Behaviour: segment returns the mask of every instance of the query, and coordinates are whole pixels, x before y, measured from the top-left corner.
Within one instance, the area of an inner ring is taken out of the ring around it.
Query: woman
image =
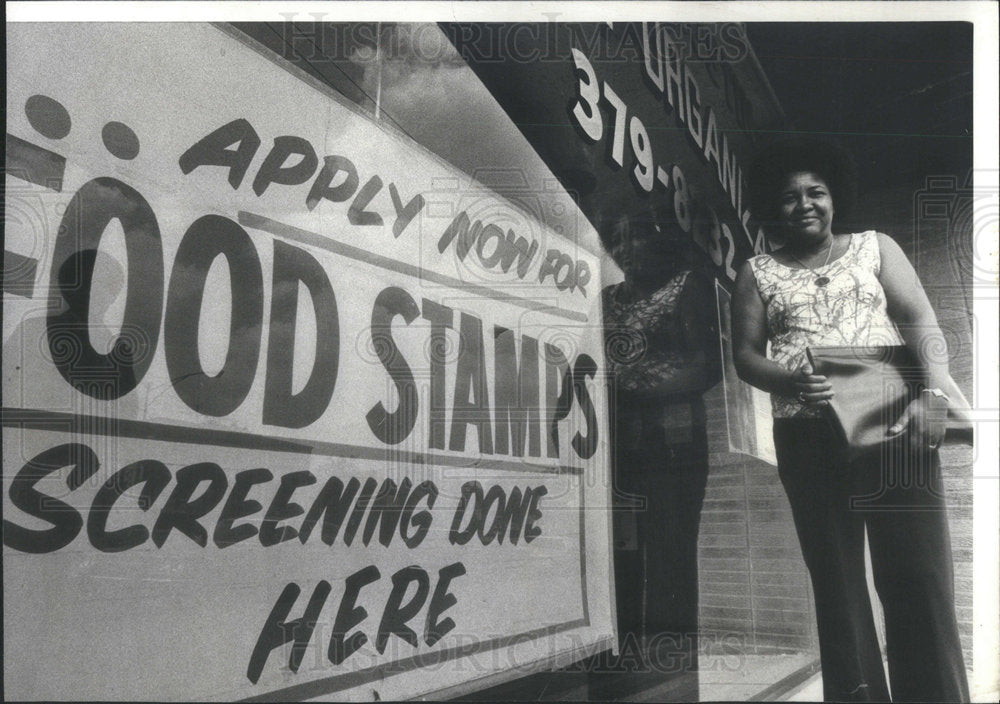
[[[708,476],[706,421],[702,394],[721,377],[711,280],[695,260],[689,242],[660,224],[653,210],[616,219],[608,245],[625,274],[626,281],[603,291],[607,357],[609,368],[614,456],[615,500],[624,508],[615,514],[616,586],[622,658],[634,657],[643,646],[684,653],[686,668],[695,669],[698,600],[697,595],[697,533]]]
[[[912,266],[894,240],[874,231],[836,235],[831,231],[836,208],[852,199],[853,167],[845,153],[834,145],[798,139],[773,146],[755,162],[752,185],[757,209],[785,246],[747,261],[738,274],[733,301],[734,358],[740,378],[771,394],[779,475],[787,494],[815,595],[825,699],[830,700],[889,700],[865,576],[864,542],[867,529],[875,586],[884,608],[890,684],[894,700],[967,701],[969,694],[955,614],[952,557],[937,453],[949,404],[965,402],[948,371],[947,359],[932,354],[942,336],[933,311]],[[808,346],[902,345],[910,347],[925,368],[927,384],[886,432],[891,448],[848,462],[844,448],[822,411],[834,394],[826,377],[813,373],[805,355]]]

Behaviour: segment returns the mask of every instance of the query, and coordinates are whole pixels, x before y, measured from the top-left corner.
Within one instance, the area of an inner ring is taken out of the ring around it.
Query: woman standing
[[[955,614],[952,557],[937,449],[943,438],[947,407],[965,402],[949,373],[947,357],[932,353],[942,336],[933,311],[912,266],[893,239],[873,231],[836,235],[831,231],[836,207],[843,207],[853,198],[853,166],[847,154],[831,144],[796,139],[773,146],[754,164],[752,185],[758,213],[785,245],[779,250],[748,259],[737,277],[733,305],[735,363],[741,379],[771,394],[779,475],[789,499],[803,555],[811,577],[816,606],[825,700],[889,700],[865,575],[864,543],[867,530],[876,589],[884,608],[890,683],[894,701],[968,701],[969,694]],[[846,448],[822,412],[833,391],[827,378],[813,373],[805,352],[809,346],[875,346],[906,344],[924,367],[928,383],[885,432],[891,447],[849,462]]]
[[[707,435],[703,393],[721,378],[712,281],[695,258],[690,243],[660,224],[653,210],[617,219],[608,245],[626,276],[624,283],[605,289],[603,302],[608,367],[610,371],[611,424],[616,510],[615,515],[615,562],[618,621],[623,659],[653,648],[661,662],[683,662],[684,670],[696,670],[698,598],[697,581],[697,536],[708,475]]]

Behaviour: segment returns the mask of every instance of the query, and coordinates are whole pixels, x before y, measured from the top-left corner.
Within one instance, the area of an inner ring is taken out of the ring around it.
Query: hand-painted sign
[[[621,221],[632,221],[638,227],[650,226],[676,261],[701,261],[715,272],[720,320],[728,316],[728,294],[742,261],[767,249],[759,217],[751,211],[746,189],[746,169],[763,139],[786,128],[784,117],[740,23],[589,22],[521,24],[457,23],[443,26],[448,37],[566,188],[579,194],[581,209],[598,230],[609,253],[621,243]],[[773,453],[767,448],[770,419],[766,398],[752,392],[732,374],[726,374],[726,412],[730,422],[730,449],[773,461]],[[753,442],[742,436],[744,428],[755,428]],[[660,285],[666,285],[671,275],[666,266]],[[724,335],[719,341],[724,352],[729,342]]]
[[[606,405],[597,260],[416,146],[293,75],[278,61],[210,25],[14,25],[9,28],[3,383],[4,686],[12,698],[59,699],[400,697],[439,692],[503,672],[607,647],[612,635],[608,569]]]
[[[763,234],[744,194],[745,169],[758,137],[782,126],[783,116],[739,23],[556,23],[529,25],[448,24],[444,31],[565,186],[580,193],[582,209],[595,225],[607,227],[619,216],[642,214],[652,209],[664,234],[692,240],[713,262],[718,278],[728,288],[744,258],[765,249]],[[610,233],[600,232],[608,245]]]

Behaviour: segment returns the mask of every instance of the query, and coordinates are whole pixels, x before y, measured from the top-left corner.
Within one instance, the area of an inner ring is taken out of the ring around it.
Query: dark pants
[[[864,538],[867,527],[875,587],[884,608],[890,684],[894,701],[969,701],[969,694],[956,619],[952,554],[937,451],[910,453],[904,440],[891,445],[885,451],[848,463],[841,443],[824,419],[775,419],[774,432],[780,478],[788,495],[802,552],[811,577],[816,606],[825,700],[889,700],[865,575]]]
[[[621,640],[631,639],[633,644],[644,640],[651,645],[683,647],[689,654],[690,666],[694,665],[693,645],[696,641],[698,604],[697,546],[700,515],[707,483],[707,457],[704,427],[695,427],[690,442],[669,444],[661,433],[646,431],[640,443],[622,443],[616,448],[615,487],[615,569],[618,621]]]

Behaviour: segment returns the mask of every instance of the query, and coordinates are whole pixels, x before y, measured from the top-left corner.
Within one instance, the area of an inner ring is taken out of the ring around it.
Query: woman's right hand
[[[792,376],[792,383],[793,393],[799,401],[807,405],[825,405],[834,395],[831,385],[825,376],[813,374],[813,367],[808,363],[804,363]]]

